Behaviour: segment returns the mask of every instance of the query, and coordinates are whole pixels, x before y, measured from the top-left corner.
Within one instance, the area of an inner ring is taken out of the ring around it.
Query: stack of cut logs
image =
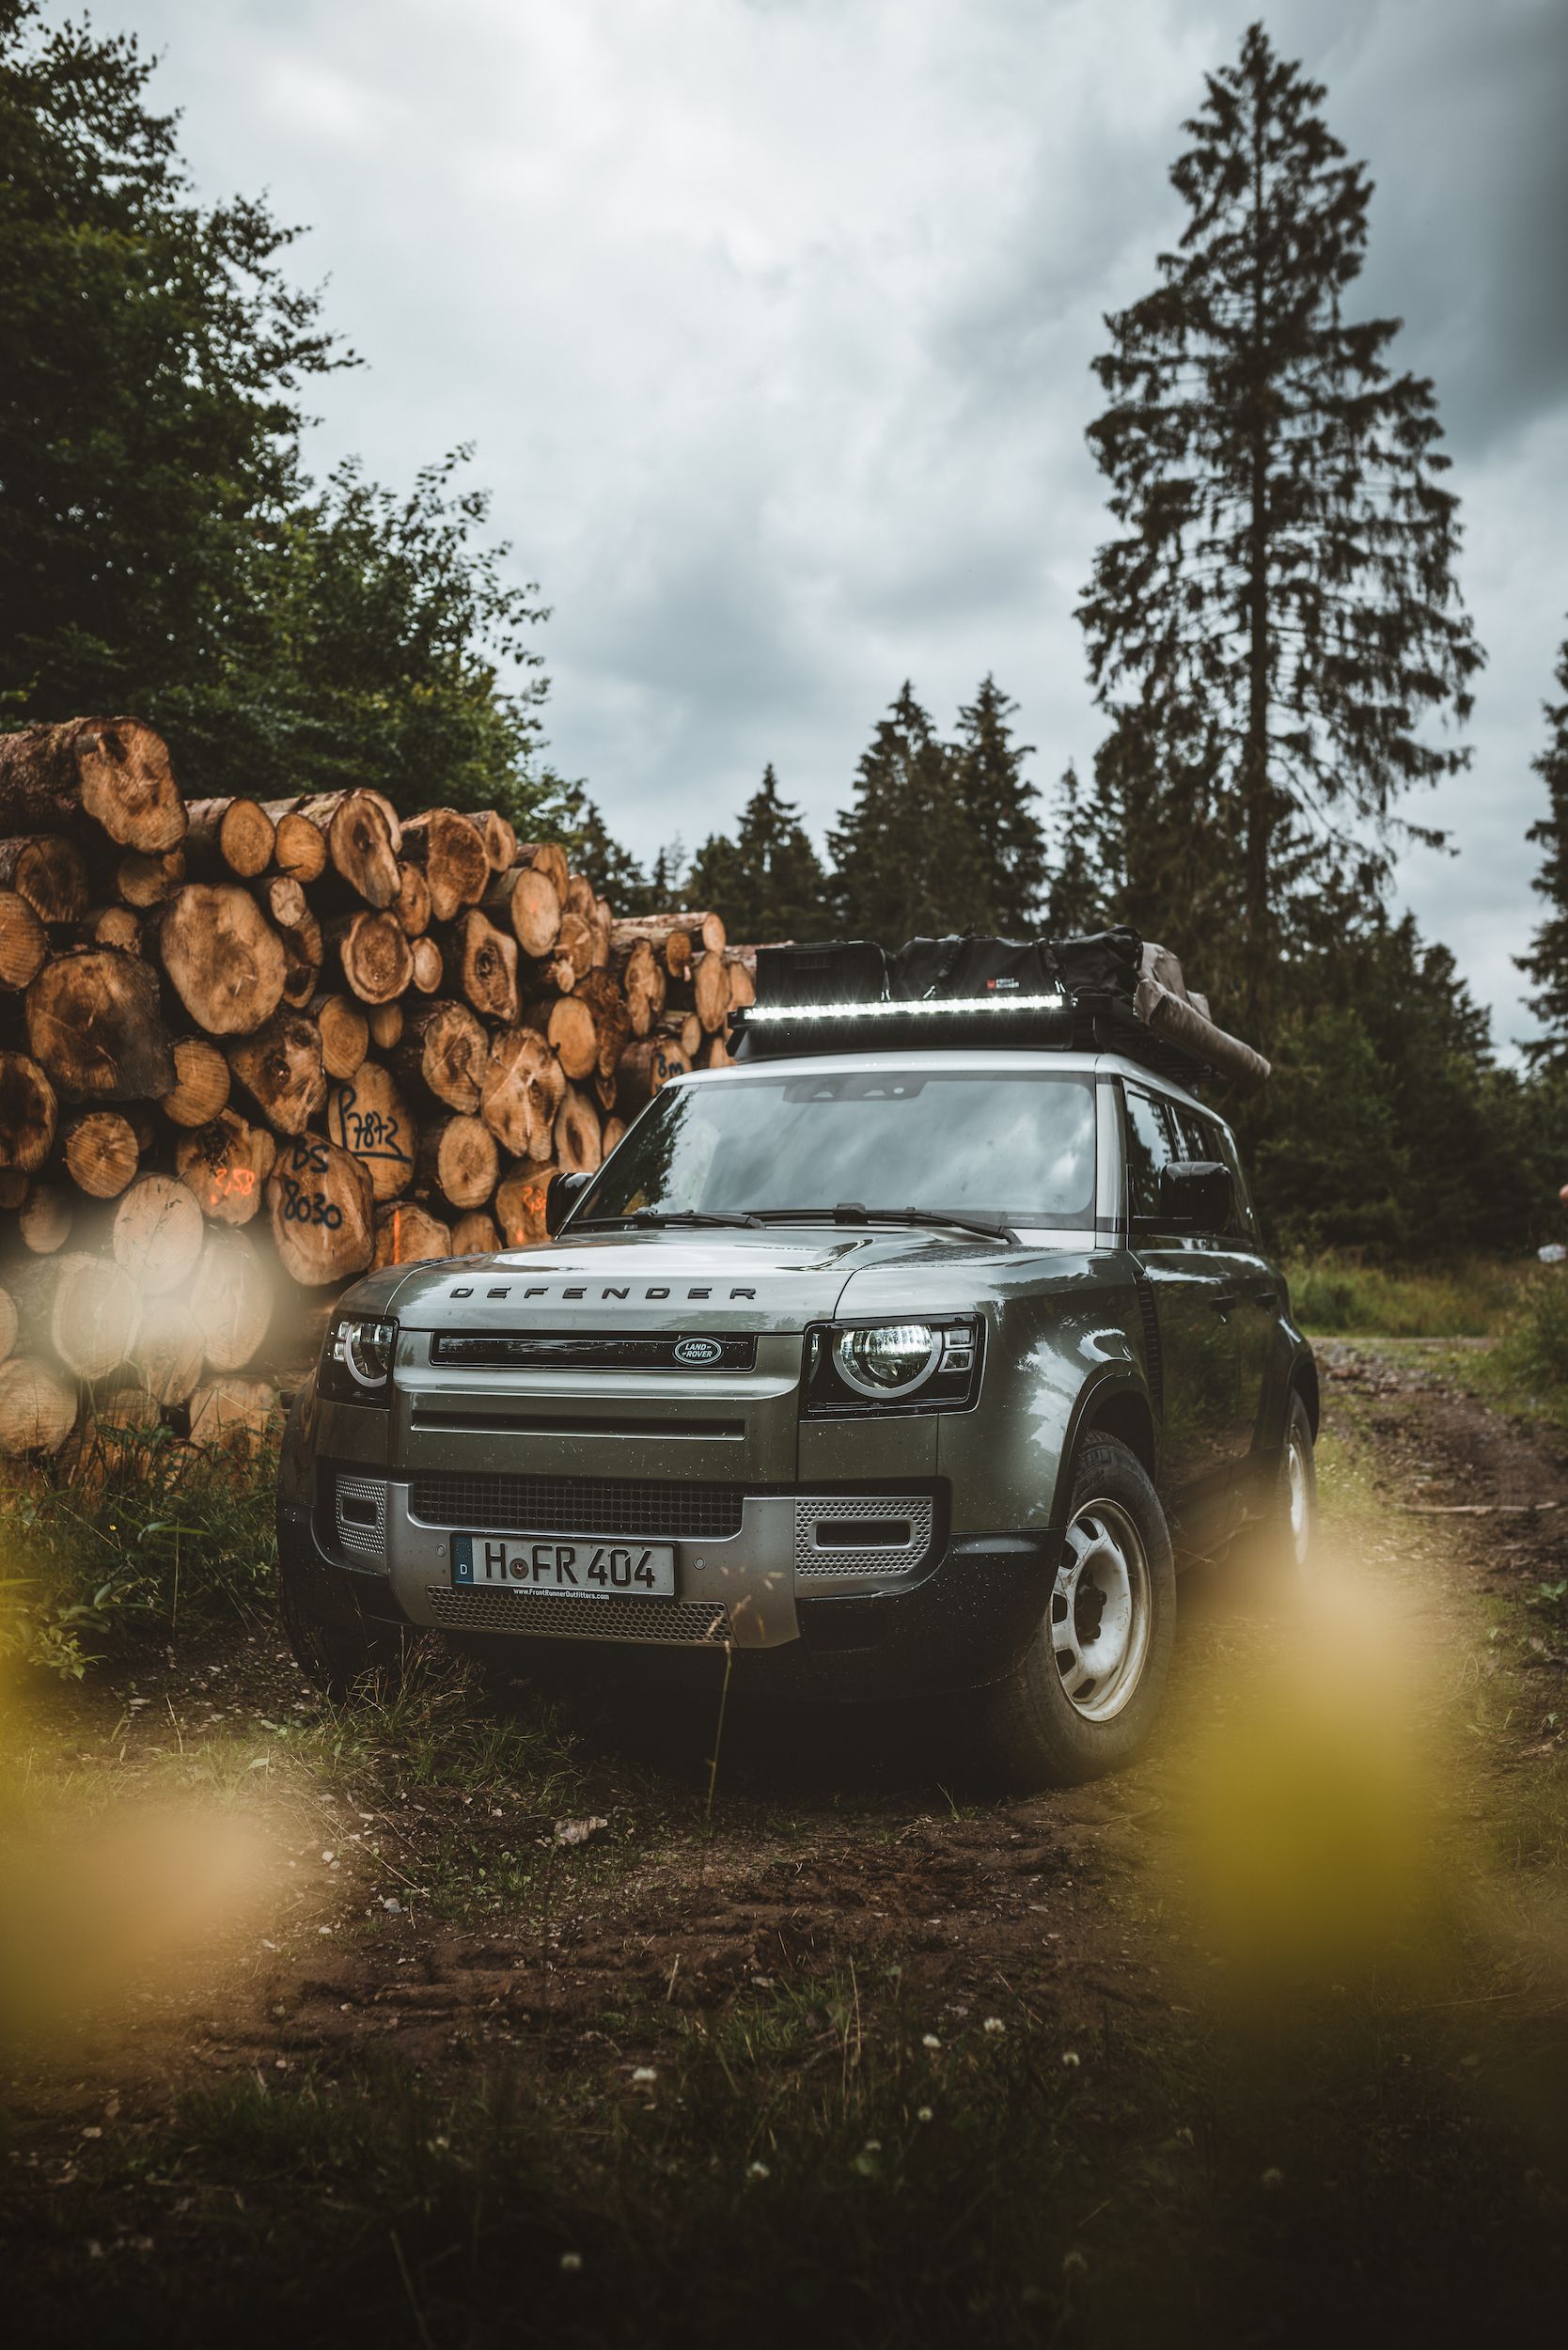
[[[729,1010],[752,1000],[755,949],[729,949],[717,914],[676,912],[620,922],[554,842],[521,844],[504,817],[438,808],[401,822],[382,795],[360,790],[262,804],[249,798],[184,802],[162,739],[140,721],[84,720],[0,738],[0,1454],[81,1452],[104,1430],[171,1418],[197,1440],[260,1425],[275,1407],[275,1369],[297,1361],[316,1305],[368,1267],[538,1241],[549,1175],[592,1168],[669,1074],[722,1063]]]

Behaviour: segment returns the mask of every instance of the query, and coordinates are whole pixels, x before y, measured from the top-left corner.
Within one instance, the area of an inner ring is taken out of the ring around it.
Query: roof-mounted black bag
[[[908,1001],[1055,995],[1061,990],[1061,976],[1050,943],[1044,940],[1012,941],[968,933],[940,938],[917,937],[908,942],[892,960],[891,993],[897,1000]]]
[[[886,999],[889,992],[887,958],[882,947],[874,942],[853,941],[810,945],[791,944],[759,947],[757,961],[757,1003],[764,1006],[879,1002]]]

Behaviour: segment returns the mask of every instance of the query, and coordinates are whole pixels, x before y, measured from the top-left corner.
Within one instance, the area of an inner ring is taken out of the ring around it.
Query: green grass
[[[1529,1278],[1529,1269],[1501,1261],[1476,1259],[1425,1267],[1384,1267],[1367,1264],[1343,1254],[1294,1261],[1287,1268],[1293,1309],[1303,1328],[1314,1336],[1372,1335],[1407,1338],[1473,1338],[1496,1336],[1505,1326],[1517,1303],[1521,1281]]]

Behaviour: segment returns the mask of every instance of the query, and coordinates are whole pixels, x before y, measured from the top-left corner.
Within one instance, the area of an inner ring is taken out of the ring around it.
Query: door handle
[[[1222,1315],[1228,1314],[1241,1303],[1240,1293],[1236,1292],[1229,1292],[1214,1296],[1210,1301],[1214,1310]]]
[[[1266,1283],[1259,1286],[1251,1292],[1256,1303],[1271,1307],[1275,1306],[1278,1302],[1276,1287],[1271,1283]]]

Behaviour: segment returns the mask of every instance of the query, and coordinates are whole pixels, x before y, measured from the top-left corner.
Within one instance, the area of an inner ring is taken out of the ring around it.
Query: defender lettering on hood
[[[556,1297],[565,1300],[586,1301],[590,1293],[590,1285],[529,1284],[506,1284],[481,1287],[469,1284],[455,1286],[447,1293],[453,1299],[467,1298],[480,1292],[487,1300],[518,1297],[521,1303]],[[630,1301],[635,1295],[642,1302],[670,1301],[677,1293],[671,1285],[619,1286],[606,1285],[591,1291],[600,1301]],[[693,1285],[680,1292],[685,1300],[712,1300],[716,1293],[713,1285]],[[756,1287],[736,1285],[722,1292],[728,1301],[756,1300]]]

